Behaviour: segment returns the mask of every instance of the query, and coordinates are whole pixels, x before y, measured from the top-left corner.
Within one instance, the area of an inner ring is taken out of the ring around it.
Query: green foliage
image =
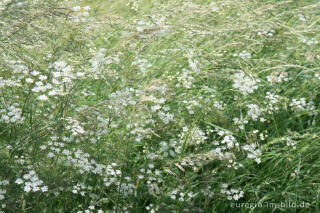
[[[319,20],[320,2],[313,0],[294,1],[256,0],[219,0],[215,1],[199,0],[167,1],[132,0],[128,1],[26,1],[2,0],[0,7],[0,211],[9,212],[248,212],[319,212],[319,138],[319,85],[320,81]],[[289,203],[306,204],[303,208],[288,207]]]

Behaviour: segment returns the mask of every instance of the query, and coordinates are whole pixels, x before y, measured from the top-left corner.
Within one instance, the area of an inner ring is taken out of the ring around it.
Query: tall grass
[[[8,0],[0,2],[0,164],[0,210],[4,212],[223,212],[318,212],[320,187],[319,156],[319,113],[320,54],[319,50],[320,2],[315,0],[288,1],[270,0],[219,0],[215,1],[201,0],[166,1],[162,0],[98,1],[23,1]]]

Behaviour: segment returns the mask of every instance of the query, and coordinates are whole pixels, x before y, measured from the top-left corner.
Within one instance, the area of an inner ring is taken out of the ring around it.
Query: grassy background
[[[21,124],[0,122],[0,146],[1,180],[9,180],[10,185],[1,187],[6,190],[5,198],[0,201],[5,212],[71,212],[84,211],[95,212],[99,209],[108,212],[151,212],[152,207],[156,212],[319,212],[320,175],[319,148],[319,74],[320,54],[319,50],[320,2],[313,0],[288,1],[270,0],[255,0],[179,1],[151,0],[137,1],[137,11],[126,0],[113,1],[78,1],[39,3],[32,1],[22,8],[11,7],[1,12],[1,78],[20,82],[22,86],[0,86],[2,110],[17,102],[25,119]],[[73,78],[71,82],[62,84],[65,94],[60,96],[50,96],[48,101],[36,100],[40,93],[32,91],[34,84],[28,84],[22,74],[14,72],[10,60],[26,66],[28,71],[37,70],[48,77],[48,82],[53,79],[51,64],[57,61],[65,61],[73,67],[72,73],[85,72],[85,78]],[[214,141],[222,141],[223,137],[217,133],[221,130],[228,130],[241,146],[228,150],[234,157],[222,158],[209,151],[215,148]],[[25,192],[22,186],[14,183],[33,168],[48,187],[48,192]],[[278,109],[258,116],[266,118],[265,122],[254,121],[248,114],[248,104],[255,104],[263,108],[271,102],[266,97],[267,91],[279,95]],[[241,71],[252,78],[260,79],[259,88],[249,95],[243,95],[233,86],[235,74]],[[258,208],[231,208],[232,203],[295,203],[309,203],[309,208],[286,208],[280,207]],[[76,23],[67,14],[77,16],[76,12],[60,8],[70,8],[76,5],[92,7],[87,21]],[[149,100],[151,96],[159,100],[164,99],[162,111],[174,115],[174,119],[166,124],[151,107],[157,106],[157,101]],[[261,151],[261,164],[248,157],[242,145],[257,143]],[[92,160],[102,165],[117,164],[115,171],[120,169],[121,175],[101,175],[93,169],[99,167]],[[223,182],[230,188],[242,190],[245,195],[238,200],[229,200],[221,191]],[[313,101],[315,107],[297,110],[290,106],[293,100],[303,97]],[[73,134],[74,125],[70,130],[67,118],[78,121],[85,131],[81,134]],[[164,140],[175,151],[175,156],[166,156],[161,151],[161,144]],[[116,60],[93,70],[93,61],[98,58],[99,51],[103,56],[102,61]],[[280,82],[278,74],[272,83],[267,78],[278,72],[288,76],[289,80]],[[72,192],[74,185],[84,183],[85,196]],[[248,119],[243,130],[233,121],[234,117]],[[184,201],[169,197],[175,189],[184,194]],[[104,178],[115,177],[118,184],[106,185]],[[73,162],[56,148],[70,150]],[[223,111],[213,105],[217,101],[223,101]],[[251,53],[248,58],[235,55],[244,51]],[[156,179],[152,181],[157,193],[151,192],[150,176]],[[263,132],[268,135],[265,140],[261,140],[259,135]],[[287,141],[295,141],[295,147],[288,145]],[[80,157],[76,157],[76,150],[82,150]],[[140,67],[138,59],[145,59]],[[190,191],[196,195],[188,199]],[[89,210],[88,206],[95,206],[95,210]],[[47,157],[50,152],[54,153],[54,157]],[[156,158],[151,158],[151,154],[158,154]],[[151,170],[149,174],[140,169]],[[90,169],[81,171],[87,165]],[[243,167],[235,168],[240,163]],[[57,142],[64,144],[61,148]]]

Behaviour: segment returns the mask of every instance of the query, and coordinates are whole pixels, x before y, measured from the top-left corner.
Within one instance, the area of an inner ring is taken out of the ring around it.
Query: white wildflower
[[[258,89],[258,87],[256,83],[261,81],[258,79],[253,79],[250,75],[250,77],[245,75],[245,73],[241,72],[239,73],[234,74],[234,82],[233,87],[239,90],[243,95],[247,95],[254,92],[254,90]]]
[[[41,95],[37,97],[37,99],[43,101],[47,101],[48,99],[49,98],[45,95]]]

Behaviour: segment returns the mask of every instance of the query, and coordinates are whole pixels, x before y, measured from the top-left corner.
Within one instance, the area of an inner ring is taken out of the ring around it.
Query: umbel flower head
[[[254,92],[254,90],[258,89],[258,87],[257,82],[261,82],[260,81],[259,79],[255,79],[251,76],[246,75],[244,72],[240,72],[233,75],[234,79],[234,82],[233,87],[239,90],[243,95],[247,95]]]

